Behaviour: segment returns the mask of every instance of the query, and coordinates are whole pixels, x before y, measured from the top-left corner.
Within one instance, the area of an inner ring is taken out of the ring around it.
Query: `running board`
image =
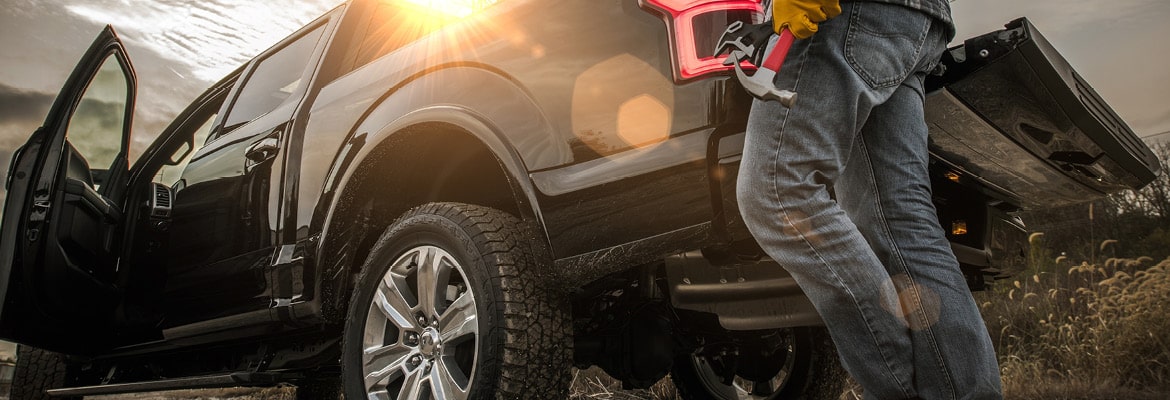
[[[182,378],[141,382],[109,384],[103,385],[47,390],[48,394],[53,397],[64,397],[131,393],[183,389],[199,389],[244,386],[268,386],[301,378],[302,375],[294,373],[264,373],[241,372],[229,374]]]
[[[720,325],[725,329],[733,331],[744,331],[825,325],[821,318],[795,281],[779,264],[767,259],[761,261],[719,266],[713,265],[698,250],[666,257],[665,267],[671,304],[674,308],[710,313],[718,316]]]

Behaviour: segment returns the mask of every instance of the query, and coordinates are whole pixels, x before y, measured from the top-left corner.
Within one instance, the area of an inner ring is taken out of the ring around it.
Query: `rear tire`
[[[789,343],[787,356],[777,361],[785,363],[775,376],[765,381],[755,382],[737,376],[731,385],[725,385],[714,363],[702,356],[688,355],[681,357],[675,362],[671,375],[680,397],[686,400],[772,400],[796,398],[805,399],[838,399],[844,391],[849,378],[841,365],[835,348],[825,328],[793,328],[785,330]]]
[[[17,358],[10,395],[10,400],[51,400],[72,399],[79,400],[81,397],[50,397],[46,392],[47,390],[61,388],[65,386],[67,367],[65,357],[61,354],[21,345],[17,351]]]
[[[390,226],[375,244],[358,278],[345,325],[342,362],[346,398],[412,399],[423,397],[442,399],[530,398],[538,399],[567,398],[572,356],[569,298],[549,289],[554,286],[548,276],[550,257],[536,231],[515,216],[490,208],[455,203],[432,203],[410,210]]]

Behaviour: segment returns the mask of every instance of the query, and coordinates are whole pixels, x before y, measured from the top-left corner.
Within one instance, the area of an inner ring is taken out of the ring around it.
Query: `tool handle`
[[[779,34],[779,38],[776,44],[764,62],[762,67],[776,72],[779,72],[794,42],[795,38],[788,28],[784,27]]]

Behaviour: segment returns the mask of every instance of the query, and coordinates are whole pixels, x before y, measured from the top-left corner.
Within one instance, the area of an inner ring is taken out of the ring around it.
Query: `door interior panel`
[[[51,313],[81,308],[87,310],[85,315],[95,318],[105,318],[117,301],[116,290],[112,284],[116,271],[116,259],[111,251],[115,232],[121,220],[119,208],[95,190],[88,165],[72,145],[67,145],[68,156],[66,160],[64,184],[59,186],[58,204],[52,205],[57,211],[58,223],[50,225],[44,257],[44,263],[30,277],[55,284],[45,284],[42,293],[43,303]],[[85,298],[84,302],[69,299]]]

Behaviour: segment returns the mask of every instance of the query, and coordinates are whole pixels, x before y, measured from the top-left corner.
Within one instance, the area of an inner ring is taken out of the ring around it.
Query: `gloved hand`
[[[838,0],[775,0],[772,5],[774,31],[778,34],[787,26],[795,37],[801,39],[807,39],[817,32],[819,23],[839,15],[842,11]]]

